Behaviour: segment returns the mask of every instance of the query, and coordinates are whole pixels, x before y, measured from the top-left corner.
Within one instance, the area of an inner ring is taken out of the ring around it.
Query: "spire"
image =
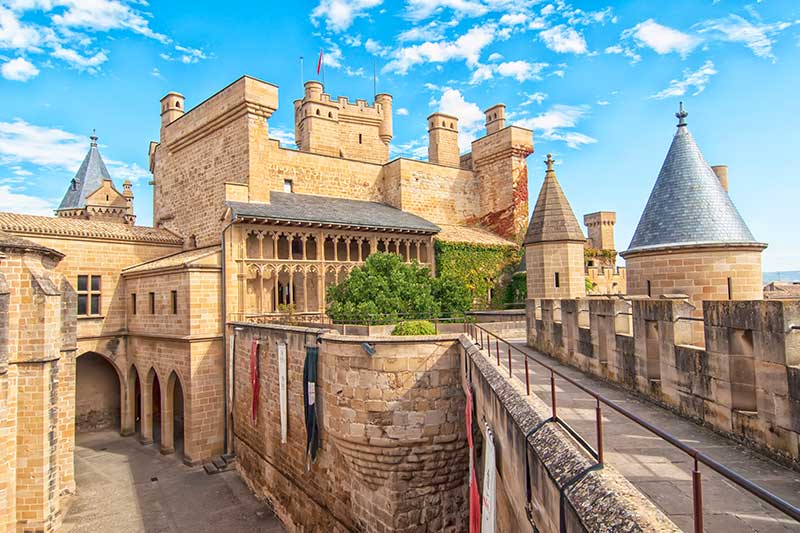
[[[71,181],[69,186],[57,210],[63,210],[80,209],[86,206],[86,197],[101,187],[105,179],[112,180],[100,154],[97,142],[98,138],[94,129],[90,139],[90,145],[89,150],[75,176]]]
[[[90,138],[90,147],[97,147],[98,145],[97,143],[98,139],[95,128],[94,130],[93,128],[92,135],[88,138]]]
[[[555,162],[550,153],[545,161],[546,167],[545,178],[538,196],[523,244],[552,241],[571,241],[584,242],[585,238],[572,209],[558,181],[553,167]]]
[[[679,119],[677,127],[685,127],[687,124],[685,120],[689,113],[685,111],[684,106],[682,101],[680,101],[679,106],[679,112],[674,115]]]

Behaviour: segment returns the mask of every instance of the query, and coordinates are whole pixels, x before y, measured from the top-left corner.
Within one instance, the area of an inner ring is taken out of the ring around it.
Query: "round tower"
[[[183,115],[185,111],[184,106],[185,97],[181,94],[176,92],[170,92],[160,100],[161,106],[161,125],[164,127]]]
[[[767,244],[756,241],[728,195],[725,185],[705,160],[688,129],[686,119],[688,115],[681,102],[676,133],[628,249],[620,254],[626,260],[628,294],[656,297],[672,294],[685,294],[698,309],[698,317],[702,312],[702,302],[706,300],[756,300],[763,299],[761,255]]]
[[[379,134],[380,138],[385,144],[389,144],[393,136],[393,125],[392,112],[393,98],[390,94],[384,93],[380,93],[375,96],[375,102],[381,106],[383,117],[379,129]]]

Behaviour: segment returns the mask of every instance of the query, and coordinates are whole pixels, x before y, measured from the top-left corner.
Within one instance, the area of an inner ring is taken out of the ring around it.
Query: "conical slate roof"
[[[565,195],[557,180],[553,166],[554,161],[549,153],[545,162],[547,166],[547,172],[531,217],[523,244],[528,244],[540,242],[565,241],[577,241],[584,242],[585,238],[577,220]]]
[[[86,204],[86,197],[102,186],[103,180],[111,178],[99,152],[97,145],[97,137],[93,134],[90,138],[90,148],[73,180],[71,182],[57,210],[70,209],[77,209],[84,208]]]
[[[676,115],[680,120],[678,128],[628,249],[623,254],[649,249],[676,246],[715,244],[758,244],[714,172],[704,158],[687,127],[685,120],[687,115],[681,103],[680,112]]]

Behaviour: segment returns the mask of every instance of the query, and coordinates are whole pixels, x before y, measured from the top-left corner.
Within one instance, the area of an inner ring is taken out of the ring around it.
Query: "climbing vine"
[[[436,257],[436,271],[438,277],[449,277],[462,281],[473,296],[474,300],[478,306],[487,306],[491,304],[505,303],[507,291],[506,287],[512,279],[512,275],[520,263],[522,253],[518,249],[507,246],[490,246],[467,243],[455,243],[436,241],[435,245]]]

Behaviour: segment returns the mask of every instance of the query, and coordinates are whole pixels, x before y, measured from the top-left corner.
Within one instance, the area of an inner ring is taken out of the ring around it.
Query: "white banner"
[[[281,426],[281,444],[287,443],[288,421],[287,371],[287,345],[281,342],[277,344],[279,373],[279,395]]]
[[[496,470],[495,447],[493,441],[493,432],[487,423],[485,429],[484,448],[485,448],[482,508],[482,518],[481,533],[494,533],[496,524],[495,513],[496,515]]]

